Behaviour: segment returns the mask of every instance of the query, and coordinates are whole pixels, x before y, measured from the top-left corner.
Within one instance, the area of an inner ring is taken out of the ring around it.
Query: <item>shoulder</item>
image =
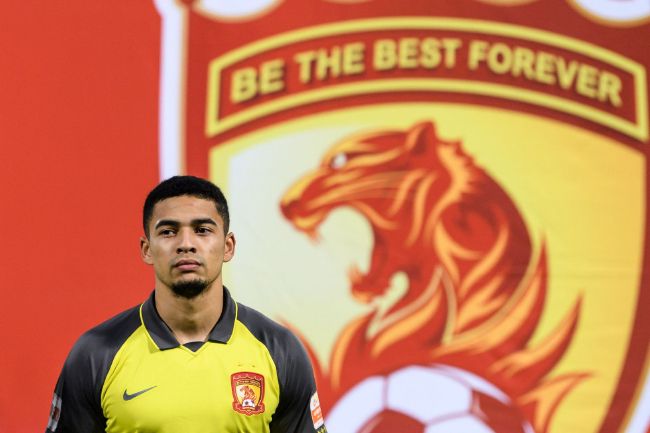
[[[72,431],[102,431],[103,417],[101,406],[101,393],[105,378],[118,350],[133,332],[140,326],[139,307],[134,307],[119,314],[84,333],[75,343],[66,360],[56,385],[53,405],[59,408],[60,419],[56,418],[50,419],[54,426],[49,430]]]
[[[256,339],[266,346],[277,368],[279,376],[282,380],[287,374],[299,374],[303,373],[308,376],[312,374],[312,370],[308,355],[302,343],[293,332],[284,326],[272,320],[258,311],[242,304],[238,303],[238,307],[237,320],[243,324],[251,333]]]
[[[292,334],[287,328],[258,311],[241,303],[237,302],[237,320],[244,324],[249,330],[255,334],[265,334],[286,336]]]
[[[66,367],[78,372],[90,369],[95,373],[105,369],[107,364],[110,364],[114,356],[129,336],[139,327],[141,323],[139,315],[139,305],[125,311],[111,318],[92,328],[81,335],[72,348],[66,361]]]
[[[273,320],[256,310],[240,303],[237,303],[238,307],[237,316],[237,320],[243,324],[254,336],[271,350],[277,350],[281,349],[288,350],[298,350],[302,355],[303,349],[299,340],[289,329]]]
[[[113,347],[117,345],[121,345],[141,324],[139,313],[139,306],[136,306],[120,313],[109,319],[90,329],[80,336],[75,345],[75,349],[93,350],[99,350]]]
[[[276,367],[278,380],[280,388],[280,400],[270,427],[270,432],[316,432],[311,414],[310,403],[315,398],[316,388],[312,367],[308,354],[300,341],[293,332],[255,310],[242,304],[238,304],[237,320],[241,322],[254,336],[266,346]]]

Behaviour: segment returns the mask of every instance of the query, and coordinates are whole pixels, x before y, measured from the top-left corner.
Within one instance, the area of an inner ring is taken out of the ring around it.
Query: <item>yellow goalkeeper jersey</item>
[[[126,311],[85,333],[77,342],[68,356],[56,386],[47,433],[92,433],[97,432],[120,433],[235,433],[250,432],[325,433],[310,362],[302,346],[295,336],[286,329],[250,308],[235,302],[224,287],[223,313],[206,341],[180,345],[156,311],[154,294],[143,304]]]

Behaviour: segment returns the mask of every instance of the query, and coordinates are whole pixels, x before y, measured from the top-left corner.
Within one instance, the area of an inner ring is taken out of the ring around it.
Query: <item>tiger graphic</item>
[[[240,391],[239,394],[241,395],[242,399],[242,405],[244,408],[249,407],[253,408],[256,407],[256,402],[255,404],[256,396],[253,390],[248,386],[243,386]]]
[[[333,210],[342,207],[354,208],[370,222],[374,242],[368,271],[362,273],[356,265],[349,270],[350,292],[355,299],[373,306],[371,312],[351,322],[341,332],[327,366],[319,365],[307,340],[303,340],[313,360],[323,407],[327,409],[350,388],[371,374],[386,374],[408,365],[438,362],[463,368],[489,380],[509,395],[538,432],[546,432],[551,417],[562,398],[589,374],[577,373],[549,379],[548,373],[563,355],[575,330],[579,314],[580,298],[548,338],[532,347],[529,341],[541,317],[548,276],[545,241],[541,240],[534,245],[523,217],[508,194],[462,147],[460,141],[441,139],[432,121],[422,121],[405,130],[379,130],[353,135],[337,143],[326,152],[319,166],[293,184],[285,193],[280,204],[282,214],[298,230],[316,239],[319,226]],[[375,308],[375,300],[385,295],[397,273],[405,275],[408,282],[404,294],[388,308]]]
[[[444,269],[443,279],[455,288],[454,295],[457,306],[451,332],[457,334],[474,327],[491,317],[512,295],[528,266],[531,256],[531,243],[525,224],[508,195],[462,151],[458,142],[442,142],[436,135],[433,124],[429,122],[416,125],[407,132],[383,131],[351,137],[335,146],[325,155],[320,167],[289,190],[282,200],[281,207],[284,214],[298,229],[313,235],[317,227],[332,210],[340,206],[349,206],[356,209],[370,221],[375,239],[369,271],[363,275],[356,267],[350,270],[351,294],[364,303],[385,292],[392,277],[398,272],[405,272],[409,282],[407,293],[391,310],[398,311],[413,302],[425,289],[438,269]],[[487,294],[484,287],[492,288]]]

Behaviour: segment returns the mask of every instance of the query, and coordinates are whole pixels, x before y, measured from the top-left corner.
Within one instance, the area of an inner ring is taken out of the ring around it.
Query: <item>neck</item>
[[[170,328],[181,345],[189,342],[206,341],[210,332],[217,322],[223,309],[223,286],[216,282],[192,300],[175,295],[171,289],[165,286],[157,285],[155,289],[156,309],[161,318]]]

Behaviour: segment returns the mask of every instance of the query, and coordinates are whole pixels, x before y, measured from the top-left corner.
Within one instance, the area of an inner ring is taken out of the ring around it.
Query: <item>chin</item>
[[[195,298],[206,291],[210,286],[208,282],[202,279],[193,278],[178,281],[172,284],[171,288],[174,294],[182,298],[191,299]]]

